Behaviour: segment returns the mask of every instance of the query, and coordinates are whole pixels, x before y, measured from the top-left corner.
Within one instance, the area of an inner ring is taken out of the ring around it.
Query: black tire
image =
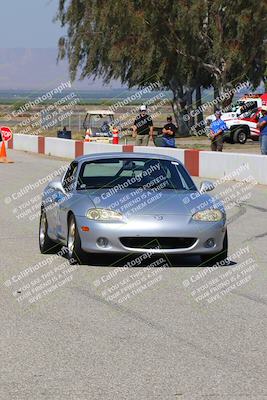
[[[233,135],[233,139],[234,143],[245,144],[247,140],[247,133],[244,129],[240,128],[235,131]]]
[[[42,207],[41,212],[39,224],[39,244],[40,252],[43,254],[54,254],[58,252],[60,245],[56,242],[51,239],[48,235],[48,224],[45,210]]]
[[[201,262],[202,262],[201,266],[211,265],[213,265],[219,262],[221,262],[225,260],[228,256],[228,234],[227,230],[226,230],[223,243],[223,247],[222,251],[216,254],[205,254],[201,255]],[[227,264],[227,263],[228,262],[224,263]]]
[[[75,218],[73,214],[71,214],[68,219],[68,234],[67,241],[68,257],[70,264],[87,264],[87,261],[88,257],[87,253],[82,250],[81,246],[81,242],[76,222]]]

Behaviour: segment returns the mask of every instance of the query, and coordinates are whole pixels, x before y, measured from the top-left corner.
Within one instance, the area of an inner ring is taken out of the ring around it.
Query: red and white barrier
[[[38,136],[27,135],[23,134],[14,134],[12,140],[8,142],[8,148],[12,148],[20,150],[38,153]]]
[[[42,154],[72,159],[85,154],[90,154],[114,152],[129,152],[148,153],[168,155],[181,161],[185,166],[192,176],[200,176],[203,178],[222,178],[229,175],[232,176],[232,180],[240,181],[251,176],[260,184],[267,185],[267,157],[262,155],[233,153],[225,153],[187,149],[180,149],[153,147],[148,147],[129,145],[119,145],[99,143],[85,142],[81,140],[74,140],[46,137],[18,134],[14,134],[13,139],[8,142],[8,148],[18,150],[22,150]],[[239,171],[235,176],[234,171]]]
[[[75,142],[74,140],[64,139],[60,139],[52,137],[46,137],[45,140],[45,154],[47,155],[51,155],[59,157],[70,158],[75,158]]]
[[[153,147],[147,146],[149,147],[139,146],[133,146],[134,148],[134,152],[159,154],[171,156],[179,160],[183,163],[184,163],[184,149],[169,148],[159,147]]]
[[[211,178],[222,178],[226,176],[233,176],[233,180],[242,180],[252,175],[259,184],[267,184],[267,157],[263,155],[251,154],[229,153],[218,153],[216,152],[200,151],[199,170],[199,176]],[[236,171],[238,172],[238,176],[234,176]]]
[[[121,152],[123,151],[122,147],[124,146],[120,145],[116,145],[105,143],[96,143],[90,142],[88,143],[84,143],[84,154],[106,153],[111,152]]]

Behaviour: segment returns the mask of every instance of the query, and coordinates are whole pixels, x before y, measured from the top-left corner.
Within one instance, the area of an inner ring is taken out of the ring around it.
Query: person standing
[[[267,155],[267,106],[263,105],[261,110],[262,116],[259,120],[257,126],[257,127],[260,131],[260,136],[259,138],[260,142],[261,154],[263,155]]]
[[[213,151],[217,151],[222,152],[223,148],[223,132],[228,129],[226,124],[221,118],[221,111],[217,110],[215,113],[216,120],[211,123],[210,128],[210,132],[209,137],[211,141],[211,150]]]
[[[149,138],[153,139],[153,122],[151,117],[147,113],[147,109],[146,105],[142,105],[140,108],[140,113],[136,118],[134,122],[133,129],[133,136],[135,139],[135,145],[140,146],[140,145],[147,146],[149,142]]]
[[[172,116],[168,116],[167,119],[167,124],[165,124],[162,131],[163,135],[162,139],[162,143],[164,147],[170,147],[175,148],[175,135],[177,130],[176,126],[172,123]]]

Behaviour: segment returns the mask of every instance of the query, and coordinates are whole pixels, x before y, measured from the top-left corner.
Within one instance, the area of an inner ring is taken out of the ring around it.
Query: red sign
[[[8,127],[1,127],[0,129],[2,136],[3,141],[8,141],[12,139],[12,132],[10,128]]]

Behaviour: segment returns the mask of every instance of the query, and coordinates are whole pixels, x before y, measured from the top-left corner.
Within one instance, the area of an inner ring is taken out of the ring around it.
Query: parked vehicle
[[[263,102],[267,102],[267,93],[263,93],[265,94],[247,94],[243,96],[235,103],[232,106],[230,111],[228,112],[223,112],[221,116],[221,117],[226,123],[229,119],[230,120],[238,118],[245,113],[249,113],[258,109],[262,106]],[[215,119],[215,115],[213,114],[209,115],[206,119],[206,123],[208,127]]]
[[[114,112],[109,110],[98,110],[88,110],[86,114],[85,118],[83,122],[83,126],[85,130],[85,134],[88,134],[90,137],[90,141],[104,143],[112,143],[112,131],[114,127]]]
[[[225,142],[234,143],[245,144],[248,138],[254,141],[259,141],[260,130],[257,127],[258,120],[261,115],[261,109],[257,109],[256,111],[247,112],[241,115],[237,118],[235,118],[225,121],[227,126],[230,129],[224,133],[223,137]]]

